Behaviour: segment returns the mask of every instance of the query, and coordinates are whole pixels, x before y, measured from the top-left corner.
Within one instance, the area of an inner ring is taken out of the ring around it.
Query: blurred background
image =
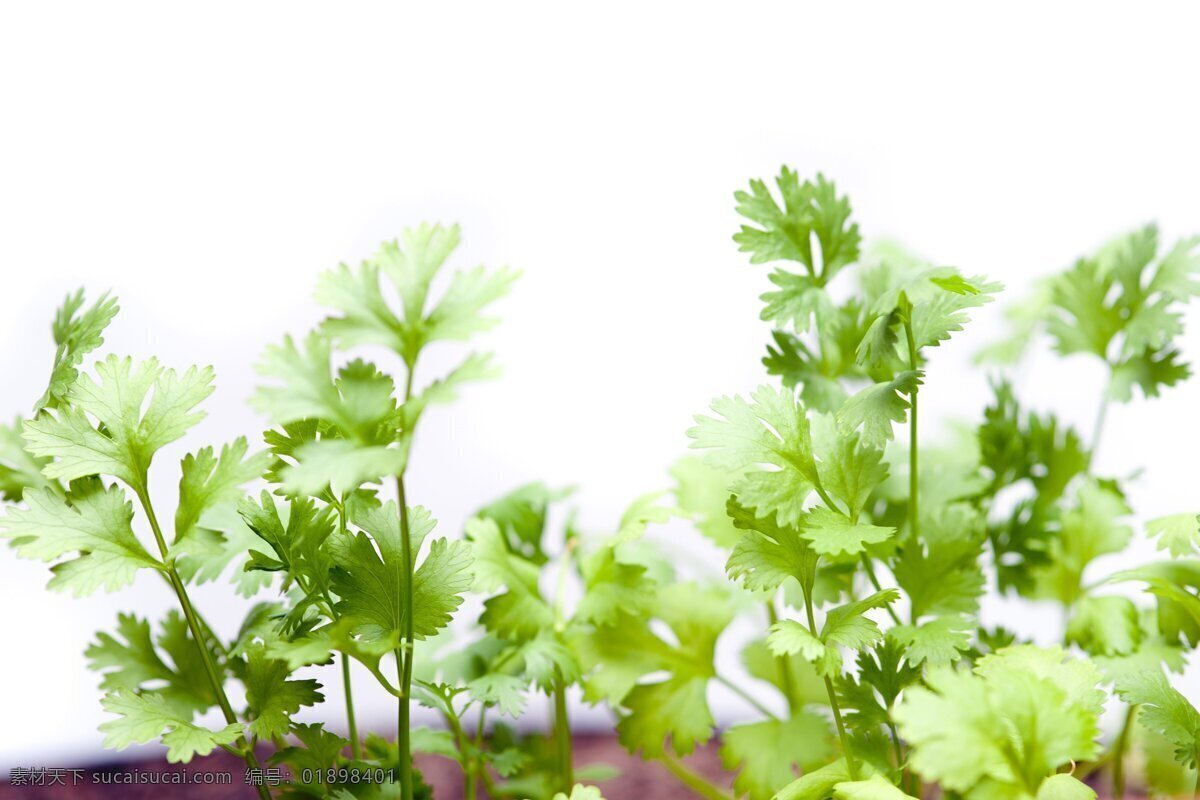
[[[717,395],[748,391],[767,378],[759,362],[769,331],[757,318],[767,273],[736,252],[732,192],[788,163],[806,177],[821,170],[849,195],[865,238],[892,237],[930,259],[1006,283],[1001,300],[933,358],[921,404],[923,433],[977,418],[988,399],[987,372],[971,367],[972,354],[1004,333],[1003,306],[1021,302],[1033,281],[1125,230],[1157,219],[1167,241],[1200,231],[1196,35],[1200,8],[1185,4],[617,3],[596,4],[330,5],[281,3],[7,5],[0,13],[0,337],[0,415],[25,414],[44,388],[53,352],[49,326],[55,306],[76,286],[119,294],[122,311],[108,332],[105,351],[215,366],[219,382],[205,421],[158,458],[156,493],[173,506],[178,457],[201,446],[259,434],[266,423],[245,404],[257,380],[252,366],[265,345],[313,326],[323,315],[310,297],[319,272],[370,255],[379,242],[420,221],[460,222],[465,242],[451,266],[510,264],[525,271],[486,342],[506,368],[502,380],[472,387],[457,406],[430,415],[417,444],[409,491],[454,536],[475,508],[527,480],[574,486],[584,528],[608,531],[636,496],[669,487],[668,467],[686,450],[689,421]],[[0,551],[0,710],[0,769],[29,764],[75,766],[111,759],[100,748],[97,677],[85,669],[82,649],[123,610],[156,615],[171,605],[159,582],[145,576],[129,591],[79,600],[45,591],[46,568]],[[1123,475],[1145,467],[1130,489],[1141,519],[1200,507],[1195,464],[1200,381],[1152,401],[1111,408],[1098,469]],[[1104,378],[1097,362],[1034,357],[1016,376],[1023,397],[1090,432]],[[691,569],[720,574],[721,560],[683,523],[653,533]],[[1049,638],[1060,623],[1034,605],[990,598],[983,615]],[[246,605],[221,584],[196,591],[196,603],[222,630],[233,631]],[[362,682],[359,720],[386,731],[394,712]],[[1193,309],[1183,350],[1200,360],[1200,320]],[[743,708],[731,697],[713,697],[726,720]],[[334,675],[324,716],[340,720]],[[607,725],[603,712],[590,711],[584,724]],[[1192,672],[1184,689],[1200,693],[1200,673]]]

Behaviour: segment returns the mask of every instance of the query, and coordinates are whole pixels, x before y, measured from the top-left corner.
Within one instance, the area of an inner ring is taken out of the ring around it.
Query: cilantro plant
[[[411,502],[407,479],[423,414],[496,371],[489,356],[472,353],[443,375],[427,376],[430,348],[485,333],[516,272],[478,268],[443,274],[460,238],[458,228],[412,228],[356,268],[343,265],[319,277],[315,299],[330,312],[311,332],[266,348],[253,404],[271,422],[260,449],[244,438],[188,453],[178,467],[174,517],[161,517],[162,449],[188,435],[214,385],[211,367],[180,370],[111,355],[85,365],[117,311],[115,299],[70,295],[54,320],[51,380],[28,420],[0,430],[1,532],[20,556],[52,563],[50,588],[82,596],[125,588],[142,572],[154,574],[177,604],[161,621],[124,613],[85,650],[103,690],[108,747],[161,741],[171,762],[225,750],[253,769],[286,766],[290,783],[257,787],[260,797],[431,797],[412,754],[441,755],[461,768],[464,797],[594,800],[613,767],[575,764],[570,698],[611,709],[620,743],[707,800],[899,800],[940,795],[985,800],[1072,800],[1137,787],[1156,797],[1196,792],[1200,713],[1172,681],[1200,640],[1200,510],[1156,510],[1144,527],[1164,557],[1106,572],[1103,557],[1126,552],[1136,529],[1129,489],[1137,464],[1114,477],[1095,468],[1109,404],[1152,400],[1190,376],[1178,343],[1185,305],[1200,291],[1200,239],[1162,246],[1154,226],[1127,235],[1042,282],[1013,315],[1014,336],[982,351],[993,399],[948,424],[922,413],[924,393],[944,385],[943,344],[964,337],[971,315],[997,297],[1000,284],[884,245],[865,247],[848,200],[823,176],[807,182],[785,167],[772,186],[758,180],[734,197],[745,223],[734,239],[753,264],[772,264],[761,316],[771,327],[762,387],[717,399],[688,432],[695,452],[672,467],[673,491],[642,496],[606,531],[579,526],[569,490],[529,483],[481,507],[460,531],[439,532],[433,511]],[[1062,357],[1098,359],[1106,374],[1090,434],[1024,404],[1007,370],[1043,339]],[[980,619],[981,599],[988,590],[1056,610],[1062,634],[1036,644],[1015,625]],[[724,555],[724,574],[689,573],[678,542],[646,535],[650,527],[686,519]],[[236,633],[216,631],[191,599],[194,586],[225,579],[249,607]],[[369,676],[394,703],[395,737],[364,731],[354,682]],[[714,781],[686,758],[711,741],[728,776]],[[739,721],[720,726],[711,701],[716,692],[738,702]],[[321,713],[330,680],[342,691],[345,717]],[[741,671],[722,656],[739,636]],[[540,704],[549,710],[548,726],[527,723]],[[462,612],[469,594],[482,608],[477,620]],[[413,725],[415,703],[437,724]]]

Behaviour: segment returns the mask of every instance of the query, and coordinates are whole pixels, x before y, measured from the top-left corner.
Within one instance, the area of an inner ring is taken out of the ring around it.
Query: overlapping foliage
[[[774,189],[757,180],[735,198],[746,223],[734,238],[753,264],[772,264],[761,318],[772,326],[762,387],[717,399],[687,433],[696,452],[673,466],[674,491],[640,497],[606,533],[582,531],[570,511],[571,491],[532,483],[478,509],[461,533],[439,531],[433,511],[409,502],[406,480],[423,414],[496,370],[489,356],[473,354],[432,382],[416,379],[429,346],[471,339],[496,323],[488,309],[514,283],[515,271],[467,269],[437,281],[460,238],[457,228],[419,226],[354,269],[344,264],[319,279],[316,298],[331,314],[306,335],[266,348],[254,404],[271,422],[258,449],[244,438],[183,457],[172,526],[159,521],[161,449],[188,435],[215,383],[212,368],[175,369],[109,354],[87,367],[118,307],[107,295],[86,309],[82,293],[69,296],[55,320],[51,380],[28,420],[0,430],[0,489],[9,505],[0,530],[19,555],[51,563],[50,588],[85,596],[154,574],[179,606],[160,621],[125,613],[86,650],[113,719],[101,726],[110,748],[160,740],[174,762],[224,749],[258,770],[264,761],[289,768],[289,784],[258,787],[262,797],[429,797],[411,754],[437,754],[461,765],[465,796],[595,800],[609,767],[573,764],[568,697],[611,708],[619,741],[706,798],[871,800],[922,796],[923,786],[968,798],[1088,798],[1097,779],[1124,793],[1129,767],[1153,795],[1192,791],[1200,745],[1200,714],[1170,682],[1200,640],[1200,515],[1178,508],[1145,524],[1165,558],[1105,575],[1099,558],[1125,550],[1135,534],[1126,478],[1096,473],[1093,462],[1108,403],[1155,398],[1190,374],[1177,344],[1185,304],[1200,291],[1200,240],[1161,249],[1153,226],[1123,237],[1044,283],[1017,316],[1014,337],[986,351],[995,394],[972,431],[951,435],[922,417],[920,399],[936,382],[938,348],[962,335],[972,313],[994,299],[1000,284],[884,246],[866,251],[848,200],[823,176],[808,182],[784,168]],[[1026,410],[1004,370],[1043,334],[1061,355],[1099,358],[1109,374],[1094,433],[1086,438],[1051,414]],[[980,599],[988,589],[1062,607],[1062,642],[1039,648],[1019,632],[980,625]],[[689,574],[649,527],[683,519],[725,553],[725,575]],[[188,594],[193,585],[223,579],[254,602],[234,635],[213,630]],[[368,676],[396,701],[396,738],[360,732],[352,686]],[[684,760],[706,742],[716,742],[730,781],[711,783]],[[736,671],[717,658],[739,616],[756,620]],[[515,723],[544,694],[554,720],[547,735],[522,733]],[[736,698],[752,716],[721,726],[711,703],[719,692]],[[331,684],[343,691],[347,717],[313,722]],[[430,709],[440,725],[413,726],[412,701]],[[1101,731],[1104,707],[1125,709],[1116,732]],[[483,607],[475,626],[461,612],[469,594]]]

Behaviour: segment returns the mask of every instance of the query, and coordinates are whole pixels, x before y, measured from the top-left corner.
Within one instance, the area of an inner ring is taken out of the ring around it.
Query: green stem
[[[401,545],[404,576],[403,584],[405,594],[397,600],[405,605],[403,609],[397,609],[397,618],[404,617],[405,627],[402,648],[396,650],[397,663],[400,679],[399,691],[404,695],[398,699],[398,732],[397,741],[400,764],[401,790],[402,800],[413,800],[410,728],[410,700],[413,668],[414,642],[413,588],[414,560],[410,537],[409,522],[403,470],[396,478],[397,497],[401,532]],[[406,408],[411,400],[415,371],[415,359],[408,364],[404,395],[404,404]],[[405,431],[403,435],[412,436],[412,431]]]
[[[851,780],[855,781],[859,780],[858,767],[851,753],[849,738],[845,728],[837,699],[836,692],[831,679],[825,675],[824,681],[843,753],[847,765],[847,769]],[[815,637],[819,636],[814,616],[811,587],[804,585],[803,589],[808,626],[811,634]]]
[[[341,656],[343,685],[348,727],[348,732],[351,742],[351,750],[352,758],[356,760],[360,759],[361,753],[354,706],[350,662],[350,657],[344,652]],[[346,526],[346,515],[344,503],[336,503],[337,515],[340,532],[345,535],[347,531]],[[332,599],[328,592],[324,593],[330,618],[336,621],[337,617]]]
[[[169,549],[154,511],[144,480],[141,485],[133,487],[149,523],[161,555],[166,565],[166,574],[176,596],[200,655],[202,664],[205,670],[215,697],[227,724],[237,724],[238,720],[225,692],[223,679],[219,675],[198,616],[193,607],[183,582],[169,554]],[[252,747],[246,743],[244,736],[239,736],[235,746],[250,769],[261,770],[261,766]],[[257,792],[262,800],[271,800],[270,790],[264,785],[257,785]]]
[[[732,795],[716,786],[701,776],[689,769],[678,760],[667,752],[658,757],[662,764],[680,781],[705,800],[734,800]]]
[[[795,693],[795,681],[793,673],[791,658],[785,655],[775,657],[779,665],[780,682],[788,704],[789,711],[794,712],[799,708],[799,701]],[[769,625],[773,627],[779,620],[773,598],[766,603]]]
[[[554,728],[560,780],[560,790],[565,794],[570,794],[574,783],[573,758],[571,736],[566,699],[566,687],[560,667],[555,667],[554,704],[555,715]]]
[[[477,782],[482,779],[490,795],[494,794],[488,782],[487,768],[483,758],[484,748],[485,725],[487,706],[481,704],[477,721],[475,743],[475,759],[468,780],[468,798],[475,798],[477,791]]]
[[[918,388],[914,385],[910,398],[910,404],[909,485],[909,520],[911,537],[916,540],[918,536],[919,514],[918,423]],[[905,322],[904,326],[909,353],[910,370],[918,370],[918,354],[910,321]]]
[[[404,695],[399,697],[397,713],[398,725],[398,750],[402,800],[413,800],[410,731],[410,700],[413,665],[413,653],[414,623],[412,611],[413,597],[413,559],[403,475],[396,477],[399,507],[404,595],[397,600],[404,604],[404,609],[397,609],[398,615],[406,619],[402,647],[395,651],[400,679],[399,691]]]
[[[1113,796],[1117,798],[1124,798],[1125,791],[1124,757],[1133,723],[1136,717],[1137,709],[1137,704],[1130,704],[1127,709],[1122,726],[1114,745],[1112,756],[1112,774]]]
[[[457,715],[453,710],[452,704],[442,710],[443,716],[455,739],[460,757],[460,765],[463,771],[465,786],[465,794],[466,800],[475,800],[477,794],[476,769],[474,757],[468,755],[468,740]]]
[[[872,585],[877,592],[882,591],[882,586],[875,574],[870,558],[864,550],[861,556],[861,560],[865,571]],[[896,625],[902,625],[902,621],[889,603],[886,607],[888,614]]]
[[[356,721],[351,680],[350,657],[344,653],[341,656],[342,674],[349,736],[351,741],[351,753],[353,759],[359,760],[361,756],[359,739]]]
[[[758,700],[742,688],[723,676],[717,675],[715,680],[737,695],[762,714],[767,717],[773,719],[778,719],[778,716],[771,711]]]

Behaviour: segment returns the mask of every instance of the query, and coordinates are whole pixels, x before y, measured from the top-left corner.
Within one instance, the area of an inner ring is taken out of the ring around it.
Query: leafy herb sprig
[[[982,352],[993,373],[993,398],[974,427],[931,426],[920,399],[949,384],[941,346],[962,336],[971,314],[993,300],[1000,284],[881,245],[866,248],[847,199],[823,176],[807,182],[786,167],[771,186],[758,180],[734,197],[746,224],[733,238],[754,264],[772,264],[761,317],[773,327],[763,364],[771,380],[748,394],[718,398],[688,433],[697,451],[673,467],[674,494],[641,497],[607,533],[585,533],[566,510],[570,492],[530,483],[480,508],[460,536],[436,536],[433,512],[410,502],[406,479],[423,413],[496,370],[490,357],[473,353],[440,378],[418,380],[432,345],[470,339],[495,324],[490,309],[517,278],[513,270],[468,269],[440,278],[460,239],[457,227],[412,228],[354,269],[343,264],[319,279],[316,299],[331,312],[312,332],[266,349],[254,403],[271,421],[260,453],[244,438],[183,457],[174,519],[156,515],[158,452],[188,434],[213,388],[212,368],[173,369],[110,355],[84,367],[117,312],[116,300],[69,295],[51,326],[56,346],[49,384],[28,420],[0,430],[0,532],[20,555],[52,564],[51,588],[82,596],[125,588],[142,572],[157,573],[179,606],[160,621],[124,613],[86,649],[113,718],[101,726],[110,747],[161,740],[173,762],[223,749],[252,768],[287,765],[292,783],[257,789],[261,797],[430,797],[412,753],[446,756],[462,767],[465,796],[593,800],[611,768],[574,763],[569,697],[612,709],[620,742],[708,800],[903,800],[937,792],[967,798],[1088,798],[1101,781],[1122,797],[1132,777],[1155,796],[1194,792],[1200,749],[1200,713],[1171,682],[1200,640],[1200,514],[1190,508],[1144,524],[1168,558],[1103,574],[1103,557],[1125,552],[1135,532],[1128,486],[1138,473],[1100,474],[1096,458],[1111,403],[1155,398],[1190,375],[1178,344],[1185,304],[1200,291],[1200,239],[1162,248],[1153,225],[1120,238],[1043,283],[1014,316],[1014,337]],[[1051,413],[1029,411],[1005,370],[1044,336],[1061,356],[1099,358],[1107,373],[1093,430],[1086,438]],[[1062,640],[1047,647],[981,621],[981,597],[989,590],[1060,610]],[[653,524],[677,531],[682,517],[726,554],[720,579],[687,574],[675,552],[644,535]],[[199,612],[189,590],[224,577],[252,604],[235,636],[221,636]],[[396,739],[362,731],[352,679],[366,672],[395,700]],[[715,739],[729,781],[712,781],[685,761],[698,746]],[[346,720],[314,720],[330,671],[343,688]],[[517,731],[538,694],[552,712],[547,735]],[[746,718],[722,727],[709,701],[713,691],[736,697]],[[720,655],[730,639],[747,629],[738,676]],[[1101,735],[1103,707],[1121,703],[1125,713],[1114,735]],[[413,726],[413,700],[439,716],[441,727]],[[469,593],[483,602],[476,626],[460,612]],[[364,784],[353,775],[379,771],[396,781]]]

